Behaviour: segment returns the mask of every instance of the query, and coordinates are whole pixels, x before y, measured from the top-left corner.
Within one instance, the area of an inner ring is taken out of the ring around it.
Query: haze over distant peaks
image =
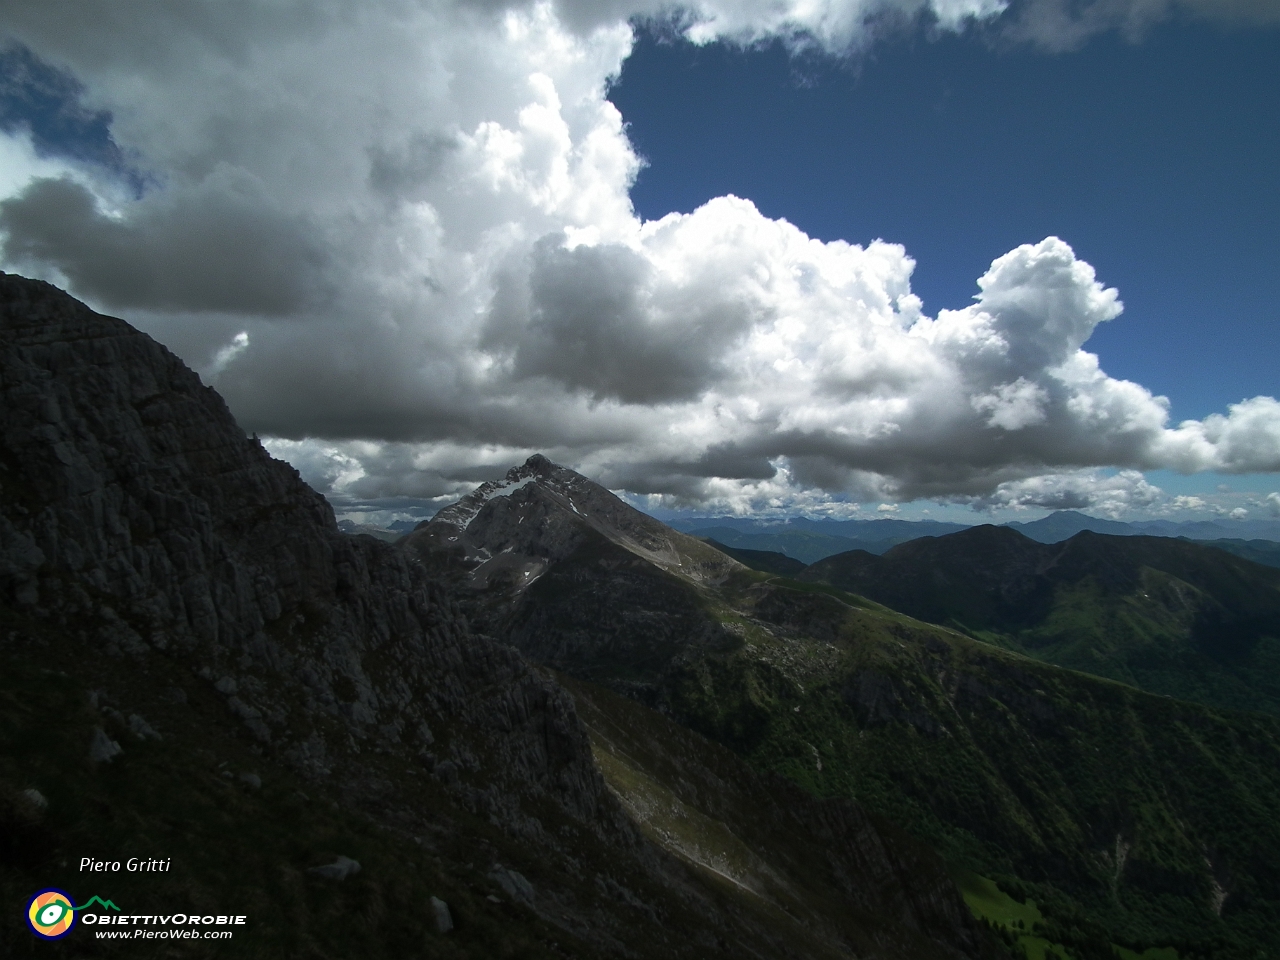
[[[1058,511],[1042,519],[1023,523],[1017,521],[1004,524],[1034,539],[1048,544],[1064,540],[1084,530],[1121,536],[1161,536],[1208,540],[1226,538],[1253,538],[1280,541],[1280,520],[1212,520],[1190,521],[1156,520],[1127,522],[1097,518],[1075,511]]]
[[[937,537],[969,529],[971,525],[930,520],[916,521],[889,519],[835,521],[830,519],[727,517],[685,517],[667,521],[672,527],[735,549],[777,552],[808,564],[854,549],[879,555],[899,544],[924,537]],[[1119,536],[1150,536],[1177,537],[1214,542],[1215,546],[1264,563],[1274,564],[1276,559],[1265,541],[1280,541],[1280,520],[1148,521],[1128,522],[1092,517],[1077,511],[1063,510],[1034,521],[1001,524],[1041,543],[1058,543],[1085,530]]]

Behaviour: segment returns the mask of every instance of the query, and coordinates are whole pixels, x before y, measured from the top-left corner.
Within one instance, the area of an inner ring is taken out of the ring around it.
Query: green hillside
[[[764,572],[780,574],[786,576],[794,576],[804,570],[807,565],[803,562],[778,551],[747,549],[728,546],[712,538],[708,538],[707,542],[712,546],[750,568]]]
[[[1081,917],[1096,926],[1095,943],[1110,940],[1135,949],[1175,946],[1183,956],[1252,957],[1258,948],[1280,949],[1280,721],[1265,716],[1224,713],[1045,665],[965,637],[785,584],[743,581],[736,600],[774,632],[748,630],[741,649],[676,667],[667,684],[669,710],[695,728],[731,746],[758,769],[779,772],[820,796],[850,796],[932,843],[950,859],[1036,900],[1049,917],[1081,929]],[[818,638],[811,627],[819,622],[837,625]]]
[[[897,547],[880,557],[853,551],[814,564],[798,576],[857,593],[924,620],[944,624],[1044,661],[1114,679],[1154,692],[1227,709],[1258,710],[1280,715],[1280,571],[1188,541],[1140,536],[1117,537],[1084,532],[1061,544],[1041,545],[1008,529],[986,526],[939,538],[923,538]]]
[[[928,843],[961,868],[995,879],[1021,901],[1034,898],[1056,943],[1074,942],[1073,957],[1102,956],[1112,942],[1133,950],[1174,947],[1182,957],[1250,957],[1280,946],[1280,719],[1210,709],[1053,666],[905,616],[832,588],[744,570],[716,587],[699,589],[654,569],[621,574],[619,558],[591,551],[571,559],[530,589],[518,607],[511,638],[546,663],[629,694],[734,750],[757,771],[781,775],[819,797],[850,797]]]
[[[1280,567],[1280,543],[1272,540],[1254,539],[1250,540],[1230,538],[1226,539],[1202,540],[1194,541],[1204,546],[1212,547],[1260,564],[1273,567]]]

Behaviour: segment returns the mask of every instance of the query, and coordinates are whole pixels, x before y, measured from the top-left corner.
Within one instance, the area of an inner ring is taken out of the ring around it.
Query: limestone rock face
[[[517,817],[518,797],[545,796],[577,817],[611,819],[609,804],[569,698],[556,685],[532,672],[513,650],[472,635],[449,596],[385,542],[340,533],[328,502],[239,429],[220,396],[162,346],[122,321],[100,316],[50,285],[4,274],[0,289],[0,602],[98,644],[105,655],[144,659],[162,653],[189,662],[194,673],[226,699],[228,711],[255,737],[319,776],[329,772],[335,736],[344,742],[424,745],[415,730],[457,731],[445,761],[479,774],[491,789],[472,798],[500,818]],[[272,695],[285,682],[291,696]]]
[[[450,933],[453,929],[453,923],[451,913],[446,902],[432,896],[429,902],[437,932],[441,934]]]

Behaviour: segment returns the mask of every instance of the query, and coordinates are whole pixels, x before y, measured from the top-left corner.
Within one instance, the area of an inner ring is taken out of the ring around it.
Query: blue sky
[[[929,310],[962,305],[975,291],[974,280],[994,257],[1020,243],[1058,234],[1120,291],[1126,312],[1096,330],[1088,343],[1110,375],[1139,382],[1169,399],[1174,419],[1200,418],[1247,397],[1280,391],[1280,45],[1280,31],[1163,23],[1136,40],[1108,32],[1067,53],[997,45],[975,36],[899,36],[858,57],[796,56],[780,41],[748,48],[722,43],[699,47],[650,30],[642,35],[609,95],[628,123],[630,137],[647,163],[630,195],[644,217],[691,210],[721,193],[750,197],[767,216],[785,218],[815,237],[863,242],[879,237],[903,244],[918,263],[911,285]],[[1159,487],[1182,495],[1272,489],[1274,475],[1180,474],[1166,470],[1149,473]]]
[[[237,417],[349,515],[380,521],[432,510],[539,451],[654,509],[692,512],[1025,519],[1066,507],[1119,517],[1280,516],[1276,311],[1280,285],[1280,8],[1247,0],[691,0],[675,20],[654,0],[514,0],[499,7],[442,1],[407,7],[393,0],[329,6],[248,0],[222,5],[89,2],[95,12],[72,22],[44,4],[8,8],[0,18],[0,253],[4,268],[47,279],[162,340],[223,394]]]
[[[930,40],[918,33],[878,43],[867,55],[850,61],[822,56],[793,57],[779,41],[754,50],[719,44],[703,47],[642,36],[610,95],[628,123],[631,139],[647,163],[630,195],[645,218],[688,210],[726,192],[750,198],[766,216],[785,218],[815,237],[865,242],[880,238],[903,244],[918,263],[911,285],[928,310],[963,306],[976,291],[975,280],[995,257],[1020,244],[1060,235],[1121,294],[1126,312],[1098,329],[1088,343],[1111,375],[1134,380],[1170,398],[1175,419],[1199,418],[1255,394],[1276,394],[1280,381],[1280,31],[1228,29],[1199,23],[1159,26],[1135,43],[1108,33],[1066,53],[993,47],[978,37],[946,35]]]

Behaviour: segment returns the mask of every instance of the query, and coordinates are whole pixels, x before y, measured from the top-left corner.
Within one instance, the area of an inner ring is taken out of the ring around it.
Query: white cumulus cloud
[[[58,279],[78,295],[145,328],[215,379],[239,420],[329,494],[349,500],[448,499],[538,449],[653,504],[850,515],[858,504],[931,497],[988,506],[1090,506],[1113,513],[1154,502],[1141,469],[1280,471],[1280,404],[1268,396],[1245,400],[1221,414],[1171,426],[1167,402],[1138,384],[1109,377],[1085,345],[1096,326],[1120,316],[1121,300],[1061,238],[1037,239],[997,258],[980,279],[973,304],[927,316],[910,286],[914,260],[893,242],[823,242],[735,197],[718,197],[697,210],[642,223],[628,199],[640,162],[606,90],[634,43],[629,18],[668,10],[659,3],[413,3],[397,0],[325,4],[236,0],[210,5],[101,1],[68,18],[48,3],[6,8],[6,29],[38,57],[82,81],[87,108],[111,111],[113,137],[152,186],[134,199],[106,172],[43,164],[12,138],[0,143],[0,228],[6,265]],[[995,0],[706,0],[679,23],[696,40],[781,38],[843,50],[863,45],[883,21],[927,15],[945,30],[1002,15]]]
[[[1107,471],[1092,469],[1056,474],[1047,474],[1002,483],[990,494],[974,501],[974,505],[984,508],[1031,508],[1057,510],[1089,510],[1117,518],[1134,510],[1146,509],[1160,502],[1164,492],[1147,481],[1141,472],[1135,470]],[[1177,497],[1177,501],[1197,498]]]

